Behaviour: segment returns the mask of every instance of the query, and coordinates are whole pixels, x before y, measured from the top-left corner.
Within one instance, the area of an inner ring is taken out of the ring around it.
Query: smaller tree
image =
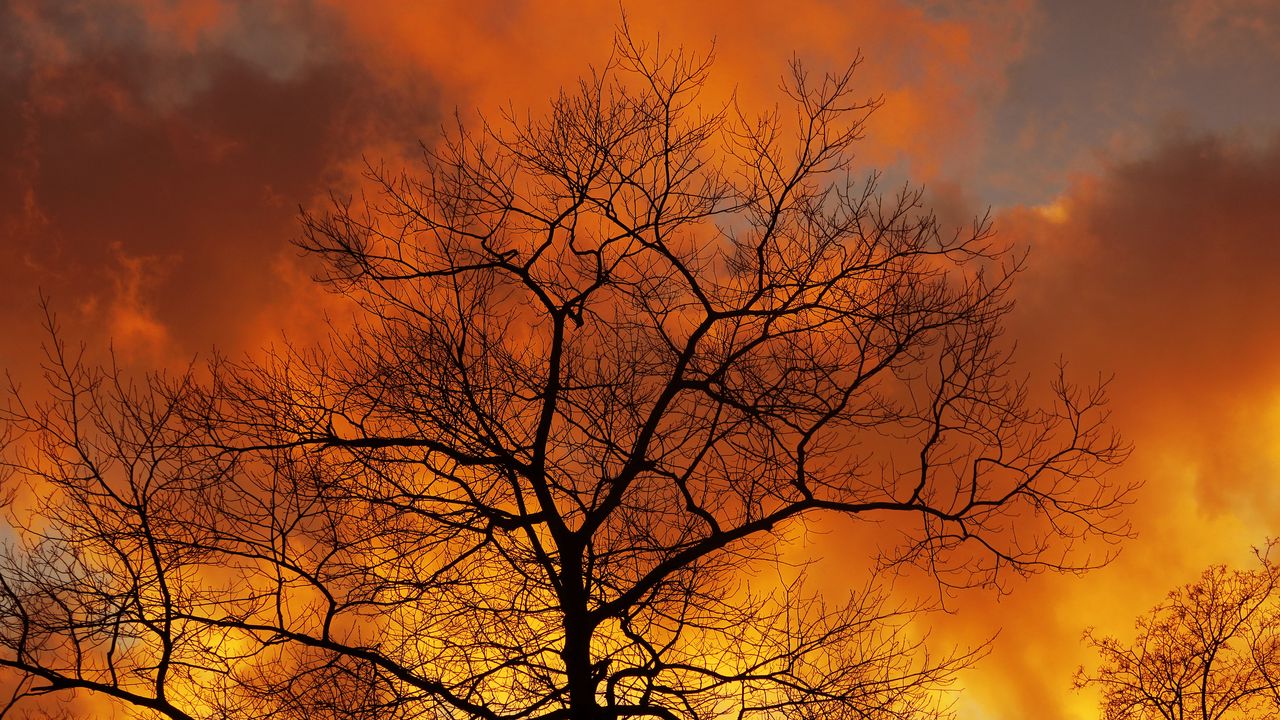
[[[1075,677],[1075,687],[1100,686],[1105,720],[1143,720],[1159,718],[1170,720],[1225,720],[1231,718],[1280,718],[1280,601],[1280,567],[1270,556],[1280,540],[1272,540],[1262,550],[1254,550],[1260,566],[1252,570],[1232,570],[1220,564],[1206,569],[1197,581],[1170,592],[1167,600],[1136,620],[1136,638],[1131,645],[1110,636],[1097,636],[1091,628],[1084,633],[1085,641],[1099,653],[1101,663],[1092,673],[1081,667]]]

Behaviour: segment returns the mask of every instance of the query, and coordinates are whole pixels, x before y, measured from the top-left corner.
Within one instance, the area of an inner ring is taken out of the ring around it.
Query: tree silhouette
[[[912,189],[887,197],[851,174],[852,150],[877,102],[852,99],[853,68],[816,78],[794,61],[785,82],[786,107],[753,117],[734,104],[709,111],[701,99],[711,60],[637,45],[624,30],[609,64],[552,100],[546,115],[457,128],[426,150],[419,175],[369,171],[378,192],[305,217],[303,247],[323,262],[323,279],[360,309],[354,325],[314,348],[279,347],[257,358],[130,382],[121,370],[88,362],[54,336],[46,369],[56,393],[45,403],[16,394],[8,413],[10,486],[27,488],[0,571],[0,664],[13,670],[15,708],[37,695],[88,690],[167,717],[510,718],[905,718],[936,711],[934,694],[972,654],[930,656],[909,624],[918,607],[897,602],[879,583],[837,601],[805,588],[796,537],[825,516],[883,523],[878,568],[916,563],[946,588],[1000,583],[1007,574],[1096,565],[1077,545],[1126,533],[1119,511],[1127,489],[1104,478],[1126,451],[1107,426],[1101,388],[1075,388],[1060,377],[1045,408],[1032,405],[1028,385],[1014,377],[1000,327],[1020,259],[994,243],[988,223],[946,235]]]
[[[1104,717],[1108,720],[1139,720],[1162,718],[1169,720],[1248,718],[1271,718],[1280,714],[1280,570],[1269,557],[1277,542],[1272,541],[1264,551],[1256,552],[1260,567],[1252,571],[1231,570],[1221,564],[1205,570],[1197,581],[1170,592],[1166,600],[1136,621],[1136,640],[1128,645],[1113,637],[1086,632],[1085,639],[1099,654],[1099,667],[1092,673],[1081,667],[1076,676],[1076,687],[1097,686],[1102,690]]]

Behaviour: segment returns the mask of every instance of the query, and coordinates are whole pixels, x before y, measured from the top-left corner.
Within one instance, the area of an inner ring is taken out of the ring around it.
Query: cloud
[[[417,139],[432,140],[442,119],[458,108],[469,118],[476,107],[491,114],[506,104],[539,113],[549,95],[608,57],[612,34],[621,20],[616,6],[561,2],[349,3],[320,0],[249,4],[224,0],[118,0],[114,2],[15,0],[0,13],[0,157],[13,158],[0,172],[0,226],[8,235],[0,278],[6,304],[0,314],[16,346],[34,347],[39,334],[31,312],[40,286],[59,307],[107,308],[87,301],[113,292],[115,258],[163,257],[166,271],[138,290],[173,354],[188,355],[215,343],[230,348],[251,348],[271,325],[298,325],[293,308],[322,302],[316,290],[279,274],[306,275],[289,242],[298,233],[297,208],[322,206],[330,189],[343,193],[358,187],[363,156],[396,168],[414,155]],[[982,0],[990,12],[971,12],[972,0],[953,0],[918,6],[877,0],[854,3],[807,2],[783,9],[775,3],[631,3],[627,15],[638,36],[703,51],[715,37],[718,64],[708,96],[724,98],[735,88],[747,105],[772,106],[788,58],[796,51],[817,70],[840,67],[861,51],[867,58],[857,81],[867,96],[886,95],[863,150],[868,167],[895,163],[920,176],[941,173],[973,154],[961,140],[984,111],[979,96],[999,92],[1004,65],[1020,51],[1022,0]],[[96,338],[111,329],[112,323],[89,312],[72,331]],[[0,360],[11,367],[30,358],[12,350]]]
[[[132,257],[125,255],[117,242],[112,246],[119,269],[114,274],[113,293],[107,304],[106,315],[113,346],[122,351],[122,359],[127,362],[138,362],[142,357],[157,365],[170,364],[181,359],[165,356],[170,344],[169,329],[157,317],[144,292],[163,274],[163,259],[154,257]],[[91,312],[96,299],[91,298],[84,310]]]
[[[268,326],[293,327],[298,305],[325,305],[324,292],[293,280],[305,271],[289,241],[298,234],[298,207],[326,202],[329,188],[345,189],[366,150],[409,147],[437,117],[433,87],[423,72],[407,72],[395,86],[382,83],[345,43],[336,18],[309,4],[170,3],[142,1],[113,3],[17,3],[0,12],[0,31],[16,50],[0,59],[0,155],[12,159],[0,172],[0,228],[6,233],[0,276],[9,349],[0,359],[7,368],[31,368],[40,334],[33,310],[39,289],[51,297],[73,337],[147,345],[139,357],[188,356],[216,344],[233,351],[259,345]],[[156,274],[145,257],[161,259],[165,272]],[[104,300],[110,297],[128,297],[121,305]]]
[[[0,285],[0,367],[31,368],[38,342],[37,287],[51,295],[74,336],[100,341],[112,334],[147,363],[188,356],[215,343],[233,351],[254,348],[282,328],[315,329],[331,300],[306,279],[311,268],[292,249],[298,205],[319,206],[330,188],[351,189],[363,155],[397,164],[453,110],[540,109],[550,94],[607,58],[617,7],[556,1],[406,3],[388,0],[243,3],[226,0],[82,2],[15,0],[0,11]],[[1080,375],[1114,372],[1115,421],[1138,446],[1124,473],[1148,483],[1132,514],[1143,535],[1114,566],[1087,579],[1039,577],[1000,602],[973,595],[955,618],[938,623],[940,635],[970,641],[1007,625],[992,658],[968,678],[967,703],[996,717],[1062,718],[1091,711],[1089,698],[1064,701],[1086,623],[1122,630],[1166,590],[1213,561],[1247,557],[1248,547],[1280,524],[1280,374],[1280,328],[1267,314],[1280,305],[1279,209],[1280,141],[1256,146],[1212,136],[1168,136],[1142,158],[1101,165],[1078,177],[1061,196],[1004,212],[997,225],[1004,236],[1034,249],[1012,324],[1028,369],[1043,371],[1062,355]],[[629,20],[638,35],[702,51],[714,36],[718,61],[709,97],[736,91],[746,104],[772,104],[786,61],[795,51],[815,68],[840,67],[860,51],[866,58],[857,80],[865,95],[886,97],[862,149],[865,166],[888,165],[930,182],[949,219],[961,225],[986,199],[965,183],[988,149],[1024,142],[998,170],[1009,188],[1051,187],[1081,151],[1111,130],[1097,80],[1120,66],[1138,77],[1148,66],[1130,61],[1160,39],[1144,4],[1119,9],[1125,23],[1105,23],[1073,4],[1040,8],[1019,0],[814,2],[783,6],[775,2],[628,3]],[[1187,0],[1176,7],[1180,39],[1220,53],[1243,37],[1275,37],[1272,16],[1247,0]],[[1106,98],[1146,97],[1128,75],[1107,89]],[[1102,37],[1109,52],[1082,57],[1080,39]],[[992,117],[1010,92],[1022,99],[1002,124]],[[1122,118],[1149,135],[1148,112],[1135,110]],[[1062,57],[1078,58],[1082,68],[1062,76]],[[1029,47],[1057,31],[1028,64]],[[1051,11],[1070,15],[1060,24],[1040,17]],[[1250,84],[1218,82],[1257,95]],[[1136,42],[1132,28],[1154,28]]]
[[[1280,8],[1268,0],[1180,0],[1174,7],[1175,21],[1179,31],[1185,41],[1204,50],[1206,45],[1242,42],[1260,42],[1280,51]]]
[[[717,63],[707,95],[722,99],[735,90],[748,107],[772,106],[788,59],[795,54],[816,70],[843,68],[860,52],[867,60],[857,77],[858,88],[869,97],[885,96],[887,103],[874,119],[863,151],[870,166],[906,161],[913,174],[929,176],[971,159],[973,126],[982,122],[990,101],[1002,94],[1005,67],[1023,52],[1031,7],[1025,0],[955,0],[917,4],[888,0],[790,3],[717,1],[692,3],[666,1],[623,4],[629,25],[640,40],[661,36],[662,46],[704,52],[714,39]],[[368,61],[392,78],[412,67],[426,68],[441,86],[445,98],[468,115],[474,108],[489,110],[508,104],[537,111],[549,95],[575,80],[591,62],[600,67],[607,59],[613,33],[621,21],[616,7],[563,1],[406,4],[392,0],[374,0],[358,3],[331,3],[356,43],[362,43]]]
[[[1032,266],[1020,280],[1018,304],[1010,323],[1027,369],[1041,371],[1061,355],[1078,375],[1113,373],[1114,422],[1136,446],[1123,475],[1146,483],[1129,513],[1140,535],[1111,567],[1083,578],[1038,577],[996,604],[981,596],[967,599],[947,633],[968,639],[1004,626],[993,656],[967,678],[966,717],[1092,717],[1096,704],[1092,694],[1072,695],[1068,689],[1074,667],[1090,661],[1077,639],[1087,625],[1125,637],[1135,617],[1212,562],[1247,562],[1249,549],[1280,528],[1280,364],[1280,328],[1270,318],[1280,303],[1280,243],[1275,242],[1280,212],[1273,195],[1280,182],[1280,138],[1260,148],[1207,135],[1166,136],[1148,157],[1113,163],[1099,175],[1078,177],[1069,191],[1047,207],[1023,207],[1006,212],[996,225],[1007,238],[1032,246]]]
[[[1006,87],[991,112],[982,149],[981,171],[970,182],[977,194],[1000,206],[1043,203],[1065,190],[1073,173],[1100,174],[1112,158],[1153,153],[1161,134],[1152,128],[1177,128],[1262,139],[1277,129],[1280,95],[1268,90],[1280,83],[1280,6],[1268,0],[1136,0],[1129,2],[1040,2],[1029,15],[1025,49],[1006,69]]]
[[[1195,488],[1202,512],[1247,516],[1274,504],[1266,475],[1275,447],[1267,419],[1274,412],[1280,380],[1275,370],[1280,354],[1280,328],[1265,320],[1269,310],[1280,306],[1280,287],[1273,278],[1280,267],[1280,244],[1274,241],[1280,217],[1272,192],[1280,181],[1280,142],[1257,148],[1214,137],[1172,137],[1150,158],[1113,167],[1097,184],[1082,183],[1064,202],[1071,216],[1063,223],[1029,222],[1028,237],[1041,254],[1024,284],[1030,287],[1020,315],[1029,327],[1056,327],[1054,338],[1037,341],[1077,357],[1087,366],[1113,369],[1117,374],[1118,416],[1146,438],[1144,455],[1153,461],[1157,452],[1180,455],[1201,472]],[[1174,532],[1177,526],[1161,520],[1161,531]]]

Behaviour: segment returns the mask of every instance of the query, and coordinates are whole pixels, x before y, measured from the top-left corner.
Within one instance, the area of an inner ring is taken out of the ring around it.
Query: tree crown
[[[362,318],[322,346],[210,365],[210,378],[156,376],[137,388],[112,369],[83,365],[55,339],[48,372],[58,394],[50,404],[14,403],[6,420],[34,451],[11,453],[8,467],[40,488],[39,523],[22,528],[0,564],[0,664],[16,672],[20,696],[88,688],[169,717],[331,716],[520,718],[905,717],[921,712],[967,655],[930,657],[905,628],[914,611],[874,587],[833,603],[792,580],[763,581],[758,569],[782,566],[786,530],[820,514],[893,522],[900,539],[886,543],[888,562],[919,563],[947,587],[998,583],[1005,571],[1071,570],[1098,562],[1073,551],[1076,543],[1126,534],[1118,509],[1128,490],[1105,479],[1127,450],[1108,427],[1102,390],[1056,382],[1049,405],[1035,408],[1027,383],[1014,377],[1000,325],[1020,259],[994,243],[988,222],[947,235],[911,189],[889,197],[851,174],[852,149],[875,102],[853,100],[853,69],[815,77],[794,61],[784,87],[788,108],[752,116],[734,105],[705,112],[699,98],[711,61],[638,46],[624,31],[607,66],[553,99],[547,114],[454,130],[426,150],[419,174],[369,172],[377,193],[306,217],[302,247],[323,261],[324,281],[357,303]]]

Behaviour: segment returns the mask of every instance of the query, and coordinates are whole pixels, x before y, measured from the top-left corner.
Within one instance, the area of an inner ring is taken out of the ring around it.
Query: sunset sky
[[[976,591],[957,598],[954,615],[934,617],[933,642],[968,644],[1000,632],[990,656],[961,677],[961,720],[1097,718],[1096,695],[1071,690],[1072,673],[1091,659],[1079,639],[1086,626],[1124,637],[1136,616],[1211,563],[1246,563],[1252,547],[1280,533],[1280,1],[1263,0],[874,0],[690,2],[625,0],[632,31],[700,51],[716,45],[711,94],[734,89],[745,105],[776,103],[779,79],[793,54],[815,68],[840,68],[860,53],[859,94],[884,98],[859,152],[863,166],[921,184],[944,223],[961,226],[990,208],[1000,237],[1031,252],[1008,327],[1019,343],[1020,369],[1040,377],[1061,357],[1083,378],[1113,375],[1114,423],[1136,447],[1122,477],[1146,483],[1128,512],[1138,534],[1111,566],[1081,578],[1044,576],[1015,584],[1006,598]],[[332,300],[313,284],[295,246],[299,211],[356,188],[366,160],[398,168],[456,114],[465,119],[506,106],[538,112],[551,94],[606,58],[621,13],[616,2],[330,0],[263,2],[220,0],[8,0],[0,5],[0,366],[30,383],[40,358],[40,294],[49,298],[69,337],[111,344],[121,359],[140,368],[182,364],[214,347],[231,354],[251,351],[286,332],[296,339],[318,332]]]

